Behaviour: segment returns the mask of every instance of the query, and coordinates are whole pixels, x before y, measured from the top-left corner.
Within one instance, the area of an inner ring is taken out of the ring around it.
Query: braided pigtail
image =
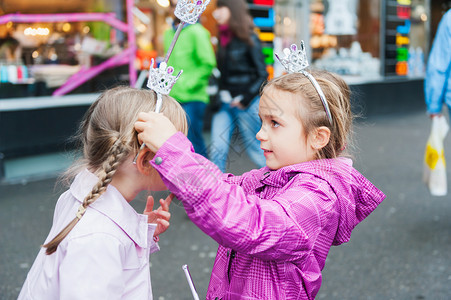
[[[122,161],[128,154],[126,144],[119,139],[118,138],[111,148],[110,154],[100,170],[99,179],[97,183],[86,197],[78,209],[76,216],[64,229],[49,242],[41,247],[46,248],[46,254],[49,255],[55,252],[58,246],[64,238],[65,238],[78,222],[84,214],[88,206],[96,200],[105,192],[107,187],[111,182],[114,175],[118,167]]]
[[[131,161],[139,148],[137,133],[134,128],[134,124],[140,111],[155,111],[156,95],[154,91],[137,89],[126,87],[117,87],[106,91],[91,105],[84,117],[77,136],[81,144],[83,152],[83,159],[73,170],[77,173],[82,169],[87,169],[96,175],[99,179],[78,209],[75,217],[58,235],[45,245],[47,255],[54,253],[61,242],[69,233],[83,216],[87,208],[105,192],[113,177],[120,165],[130,157]],[[176,100],[168,96],[164,96],[161,110],[175,125],[180,131],[187,132],[187,126],[185,112]]]

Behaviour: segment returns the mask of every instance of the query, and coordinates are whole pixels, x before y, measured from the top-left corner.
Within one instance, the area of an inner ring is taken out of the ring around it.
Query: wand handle
[[[172,40],[169,48],[164,59],[164,62],[167,63],[174,48],[178,38],[186,22],[182,21],[184,22],[179,23],[179,24],[176,31],[174,36]]]
[[[188,265],[186,265],[186,264],[182,266],[182,268],[184,271],[190,288],[193,296],[194,300],[199,300],[199,297],[197,293],[193,282],[191,276],[189,272]]]
[[[163,62],[167,63],[176,43],[177,40],[183,27],[186,22],[181,22],[178,26],[169,48],[167,52]],[[161,108],[162,101],[162,97],[160,93],[157,92],[157,100],[155,112],[159,113]],[[136,155],[133,161],[133,164],[136,164],[137,159],[140,152],[141,151],[146,147],[145,143],[143,143],[140,147],[139,151]],[[150,66],[151,68],[154,66]]]

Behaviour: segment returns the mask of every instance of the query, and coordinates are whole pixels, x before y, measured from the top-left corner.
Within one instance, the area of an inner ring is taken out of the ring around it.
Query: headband
[[[285,48],[283,51],[285,55],[282,59],[276,53],[275,56],[280,62],[288,73],[300,73],[307,77],[312,84],[316,90],[320,98],[324,108],[328,120],[331,126],[333,125],[332,115],[331,114],[328,103],[324,94],[319,84],[315,78],[311,74],[305,70],[309,65],[307,57],[305,50],[304,41],[301,39],[300,48],[299,50],[296,45],[292,44],[290,48]]]

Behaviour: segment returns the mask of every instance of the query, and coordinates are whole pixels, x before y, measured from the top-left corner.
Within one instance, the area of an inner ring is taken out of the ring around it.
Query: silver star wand
[[[151,60],[149,71],[149,75],[147,87],[155,91],[157,95],[157,99],[155,112],[159,113],[162,105],[162,95],[168,95],[173,86],[181,75],[183,71],[182,69],[176,76],[172,75],[175,69],[171,66],[167,67],[167,63],[173,50],[179,36],[183,28],[186,23],[195,24],[200,16],[205,10],[210,1],[211,0],[178,0],[174,13],[177,18],[181,21],[178,26],[169,48],[164,59],[160,64],[158,68],[154,68],[154,59]],[[145,147],[145,143],[143,143],[140,148],[138,153],[132,162],[135,164],[139,154]]]

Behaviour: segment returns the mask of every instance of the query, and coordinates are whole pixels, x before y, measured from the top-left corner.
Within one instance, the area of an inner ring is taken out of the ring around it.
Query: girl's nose
[[[256,136],[257,140],[262,141],[266,139],[266,135],[267,136],[264,128],[263,126],[263,124],[258,132],[257,132]]]

